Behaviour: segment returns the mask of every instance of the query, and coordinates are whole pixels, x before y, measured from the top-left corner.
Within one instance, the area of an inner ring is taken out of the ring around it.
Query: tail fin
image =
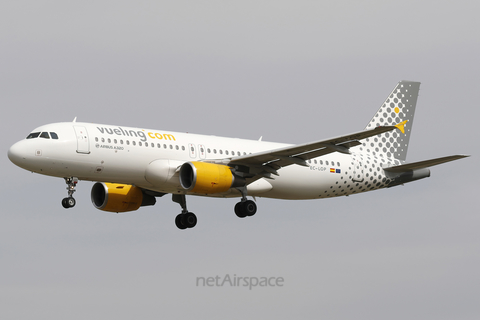
[[[374,155],[389,158],[393,157],[398,160],[405,161],[407,153],[408,147],[418,95],[419,92],[420,82],[404,81],[400,81],[369,123],[365,129],[372,129],[378,126],[397,126],[398,129],[393,132],[387,132],[374,137],[367,138],[360,149],[368,152]]]

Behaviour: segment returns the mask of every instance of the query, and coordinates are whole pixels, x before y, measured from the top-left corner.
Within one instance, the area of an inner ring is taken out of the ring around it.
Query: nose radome
[[[21,166],[22,163],[25,159],[25,151],[22,145],[21,141],[20,141],[11,146],[8,151],[8,157],[12,163],[16,164],[17,166]]]

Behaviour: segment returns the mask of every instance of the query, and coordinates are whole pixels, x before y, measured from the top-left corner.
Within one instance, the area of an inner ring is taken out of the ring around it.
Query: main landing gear
[[[175,223],[178,228],[184,230],[182,229],[193,228],[197,223],[197,218],[195,214],[191,212],[188,212],[186,205],[186,196],[183,194],[173,194],[172,196],[172,200],[177,203],[182,207],[182,213],[178,214],[175,219]]]
[[[77,201],[73,198],[73,194],[76,190],[75,189],[76,185],[78,182],[78,178],[74,177],[67,177],[69,178],[64,178],[67,185],[68,197],[64,198],[62,201],[62,206],[65,208],[71,208],[75,206],[76,202]]]
[[[235,206],[234,210],[236,215],[240,218],[244,218],[248,216],[252,216],[256,213],[257,209],[257,207],[254,201],[250,200],[243,200],[242,198],[242,201],[237,203]]]
[[[236,189],[241,192],[242,196],[242,200],[236,204],[234,210],[236,215],[241,218],[244,218],[248,216],[252,216],[256,213],[257,209],[256,203],[253,201],[246,198],[247,195],[245,187],[240,187]]]
[[[178,214],[175,219],[175,223],[178,228],[182,230],[189,228],[193,228],[197,223],[197,218],[195,214],[187,210],[186,201],[186,196],[183,194],[172,194],[172,200],[177,203],[182,207],[182,213]],[[255,202],[246,198],[246,187],[241,187],[237,188],[242,194],[242,200],[236,204],[234,210],[236,215],[241,218],[244,218],[248,216],[253,216],[257,210],[257,206]]]

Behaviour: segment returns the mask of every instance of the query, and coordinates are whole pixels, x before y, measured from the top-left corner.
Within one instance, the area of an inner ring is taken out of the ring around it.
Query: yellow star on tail
[[[397,128],[404,134],[405,134],[405,127],[404,129],[405,124],[409,121],[407,120],[406,120],[394,126]]]

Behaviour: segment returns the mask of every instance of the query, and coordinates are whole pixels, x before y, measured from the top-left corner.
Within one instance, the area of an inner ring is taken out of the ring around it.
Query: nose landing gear
[[[76,191],[75,188],[78,182],[78,178],[74,177],[67,177],[69,178],[64,178],[67,185],[68,197],[64,198],[62,201],[62,206],[65,208],[71,208],[75,206],[76,202],[76,201],[73,197],[73,193]]]

